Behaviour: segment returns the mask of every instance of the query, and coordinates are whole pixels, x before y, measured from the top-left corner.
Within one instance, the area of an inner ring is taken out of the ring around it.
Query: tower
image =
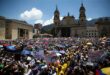
[[[54,12],[54,24],[56,25],[60,25],[60,13],[56,5],[56,10]]]
[[[70,16],[69,11],[67,16]]]
[[[79,12],[80,12],[79,17],[79,23],[82,25],[84,25],[86,21],[86,17],[85,10],[86,12],[84,5],[83,7],[83,3],[82,2]]]

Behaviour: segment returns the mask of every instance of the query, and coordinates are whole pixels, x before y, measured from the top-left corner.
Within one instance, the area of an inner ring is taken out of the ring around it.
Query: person
[[[100,47],[101,41],[98,42],[99,43],[94,45],[94,43],[90,46],[86,46],[85,48],[86,41],[87,42],[92,40],[92,42],[96,42],[97,41],[93,41],[93,39],[81,38],[80,39],[76,38],[71,38],[73,37],[68,38],[64,38],[58,37],[60,38],[49,38],[49,40],[44,40],[40,38],[39,38],[35,40],[18,40],[14,41],[15,45],[19,45],[21,51],[26,48],[30,46],[33,48],[37,45],[38,48],[37,48],[45,50],[41,52],[44,52],[44,57],[40,58],[42,57],[31,56],[31,60],[30,58],[29,59],[30,55],[21,55],[20,53],[18,57],[18,54],[6,51],[5,48],[1,51],[0,49],[0,59],[3,59],[1,60],[0,61],[0,75],[15,75],[13,74],[20,75],[27,75],[25,74],[32,75],[30,74],[37,75],[35,74],[40,75],[66,75],[93,75],[95,74],[95,70],[100,70],[101,68],[108,67],[110,64],[110,59],[109,55],[105,56],[104,56],[103,60],[91,61],[91,62],[95,64],[95,63],[98,65],[93,65],[91,66],[86,63],[89,61],[90,61],[90,55],[89,51],[96,51],[101,50],[107,52],[109,52],[110,50],[109,48],[102,45]],[[66,52],[63,54],[61,54],[61,56],[54,60],[58,62],[57,63],[53,63],[49,61],[50,65],[48,65],[48,60],[45,59],[46,56],[49,56],[49,52],[51,55],[51,51],[54,51],[52,50],[57,50],[58,53],[60,50],[64,50]],[[66,47],[64,48],[56,47],[56,43],[57,44],[65,45]],[[48,42],[49,43],[45,45],[40,43],[36,43],[36,41],[44,43],[44,42]],[[33,53],[40,52],[40,50],[39,51],[35,49],[33,52]],[[35,61],[35,63],[30,61],[34,59]],[[20,46],[22,43],[22,45],[24,44],[26,46]],[[7,44],[9,43],[4,41],[5,44]],[[95,48],[92,47],[96,46],[95,47]],[[26,59],[27,57],[28,59],[28,60]],[[80,41],[77,41],[78,40]],[[47,62],[44,62],[45,61]]]

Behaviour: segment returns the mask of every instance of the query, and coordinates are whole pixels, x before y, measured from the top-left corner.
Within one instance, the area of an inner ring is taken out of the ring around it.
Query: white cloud
[[[50,19],[45,21],[43,25],[45,26],[46,25],[52,24],[53,22],[53,20],[54,16]],[[60,17],[60,20],[64,19],[62,18],[64,17]]]
[[[53,17],[47,20],[44,20],[42,19],[43,13],[42,11],[36,8],[32,8],[31,10],[27,10],[20,14],[21,19],[23,20],[30,21],[34,21],[34,23],[41,23],[43,26],[48,25],[53,23],[53,20],[54,16],[51,16]],[[60,20],[64,19],[62,18],[64,17],[60,17]]]
[[[45,26],[46,25],[52,24],[53,23],[53,19],[51,17],[51,19],[44,21],[43,25]]]
[[[53,23],[53,19],[51,19],[47,20],[43,21],[45,20],[37,20],[36,19],[35,24],[37,23],[40,23],[44,26],[48,25]]]
[[[87,18],[88,21],[92,20],[92,18]]]
[[[45,20],[37,20],[36,19],[35,24],[37,23],[40,23],[44,26],[48,25],[53,23],[53,19],[51,19],[47,20],[43,21]]]
[[[36,20],[37,19],[38,20],[42,18],[43,14],[44,13],[40,10],[36,8],[32,8],[31,10],[27,10],[20,14],[21,19],[26,20]]]
[[[54,15],[52,18],[44,21],[45,20],[36,20],[35,23],[40,23],[44,26],[54,23],[53,22]],[[62,18],[64,17],[60,17],[60,20],[64,19]]]

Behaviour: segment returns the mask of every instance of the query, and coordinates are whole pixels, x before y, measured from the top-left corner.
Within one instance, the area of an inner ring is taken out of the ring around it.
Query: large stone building
[[[79,18],[77,21],[74,16],[71,16],[68,12],[67,16],[64,16],[62,21],[61,19],[60,21],[60,13],[57,7],[56,6],[56,10],[54,12],[54,20],[53,18],[54,26],[54,36],[69,37],[100,37],[105,35],[106,36],[110,37],[110,19],[105,18],[104,20],[102,19],[100,19],[97,21],[91,26],[89,25],[87,20],[86,19],[86,13],[85,15],[86,10],[83,4],[82,2],[80,9],[79,10]]]
[[[84,6],[83,5],[82,3],[79,11],[79,20],[75,20],[75,17],[70,15],[68,12],[67,16],[63,17],[63,19],[61,22],[60,20],[59,16],[60,18],[60,13],[57,7],[56,8],[55,12],[54,13],[54,18],[55,32],[55,36],[70,37],[71,36],[72,37],[76,36],[74,37],[86,37],[86,16],[85,11],[86,11]]]
[[[33,26],[29,24],[24,21],[17,20],[13,19],[7,19],[4,17],[0,16],[0,39],[4,40],[5,39],[22,39],[20,38],[25,39],[32,39],[33,34],[32,29],[33,31]]]

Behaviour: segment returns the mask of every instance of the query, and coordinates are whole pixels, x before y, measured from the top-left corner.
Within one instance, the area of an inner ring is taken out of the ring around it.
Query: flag
[[[104,74],[100,71],[102,70],[96,70],[96,74],[94,75],[107,75],[105,74]]]
[[[107,68],[102,68],[101,71],[103,73],[106,75],[110,75],[110,67],[105,67]]]
[[[96,74],[94,75],[110,75],[110,67],[105,67],[107,68],[103,68],[100,70],[96,70]]]

